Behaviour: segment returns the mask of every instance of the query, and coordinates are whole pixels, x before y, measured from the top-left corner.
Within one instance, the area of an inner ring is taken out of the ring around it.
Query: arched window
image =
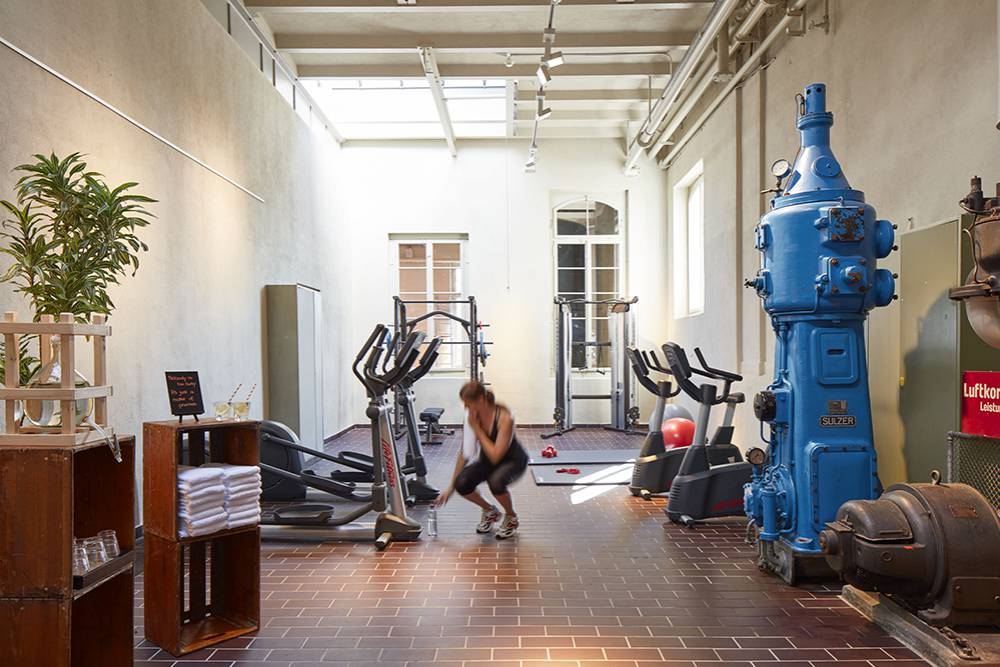
[[[622,258],[623,223],[619,210],[612,205],[587,197],[559,205],[554,211],[555,233],[556,295],[566,299],[583,299],[595,301],[621,297],[623,289]],[[610,333],[607,306],[576,304],[572,306],[572,342],[597,341],[609,341]],[[572,352],[573,369],[600,369],[610,367],[610,351],[608,347],[574,345]]]

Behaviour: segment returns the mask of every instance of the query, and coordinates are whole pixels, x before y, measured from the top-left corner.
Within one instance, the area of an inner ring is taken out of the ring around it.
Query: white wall
[[[916,0],[832,0],[833,28],[828,36],[820,30],[784,42],[770,66],[745,84],[739,111],[736,94],[730,96],[669,167],[667,180],[671,188],[697,160],[705,158],[706,205],[707,299],[705,315],[671,322],[671,335],[683,344],[701,344],[722,367],[741,363],[748,398],[771,381],[773,340],[756,294],[741,287],[742,280],[754,274],[760,260],[753,246],[753,229],[766,203],[758,191],[774,185],[765,168],[776,158],[794,158],[799,139],[794,127],[794,95],[810,82],[828,83],[828,104],[835,117],[831,143],[853,187],[862,190],[881,216],[899,224],[901,231],[956,217],[971,176],[979,173],[988,184],[1000,178],[1000,136],[994,128],[997,109],[997,6],[995,0],[965,0],[959,4]],[[882,478],[886,484],[906,479],[897,399],[900,362],[898,304],[872,312],[869,358],[876,437]],[[757,442],[758,425],[749,407],[741,411],[737,442],[749,446]],[[808,19],[819,20],[823,3],[813,3]],[[736,142],[742,146],[743,164],[736,163]],[[898,269],[895,256],[881,265]],[[742,191],[737,192],[737,173],[742,177]]]
[[[450,156],[442,143],[344,147],[335,182],[338,218],[351,228],[350,243],[354,269],[353,337],[361,341],[376,321],[391,321],[392,280],[390,275],[388,237],[390,233],[468,233],[469,291],[478,298],[481,319],[491,325],[487,332],[494,345],[485,371],[499,398],[513,407],[521,423],[550,424],[554,405],[553,355],[554,351],[554,288],[552,206],[584,193],[627,199],[627,292],[640,298],[635,310],[638,344],[658,347],[665,339],[667,282],[664,271],[666,250],[665,203],[662,172],[650,168],[634,179],[622,176],[622,143],[611,140],[542,141],[537,174],[526,174],[521,170],[526,154],[525,142],[460,142],[457,159]],[[418,406],[435,405],[446,408],[445,422],[456,422],[460,413],[457,392],[464,378],[428,376],[417,385]],[[588,401],[575,405],[577,423],[608,422],[607,403]],[[636,390],[646,411],[652,403],[641,386]],[[593,383],[608,385],[606,375]]]
[[[200,371],[206,404],[227,396],[236,383],[260,383],[262,362],[261,311],[263,285],[274,282],[305,282],[324,291],[326,428],[330,433],[358,420],[349,393],[355,390],[345,362],[355,343],[336,323],[350,321],[351,248],[342,242],[344,224],[330,190],[340,152],[325,133],[310,130],[197,0],[141,1],[95,0],[68,3],[57,0],[7,0],[0,4],[0,34],[263,197],[262,204],[4,47],[0,53],[0,198],[13,198],[11,168],[38,152],[84,152],[91,167],[104,173],[110,182],[139,181],[138,191],[159,200],[148,208],[158,217],[141,236],[151,246],[135,276],[110,292],[117,306],[111,319],[114,334],[109,343],[110,379],[116,390],[110,408],[112,425],[121,433],[138,433],[142,422],[169,417],[163,371],[193,369]],[[16,309],[22,318],[30,317],[25,300],[5,286],[0,289],[0,310]],[[262,394],[258,387],[251,415],[261,416]]]

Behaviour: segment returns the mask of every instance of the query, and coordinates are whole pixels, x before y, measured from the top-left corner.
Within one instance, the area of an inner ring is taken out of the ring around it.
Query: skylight
[[[336,79],[306,82],[315,99],[346,140],[444,139],[444,132],[427,79],[368,80]],[[446,102],[456,138],[503,137],[506,131],[506,82],[502,80],[481,80],[451,79],[443,83]]]

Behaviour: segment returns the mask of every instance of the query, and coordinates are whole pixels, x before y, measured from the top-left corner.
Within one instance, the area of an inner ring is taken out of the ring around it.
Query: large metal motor
[[[792,583],[805,576],[832,576],[821,552],[818,536],[845,500],[876,498],[880,491],[873,439],[863,325],[870,309],[889,304],[894,296],[894,275],[875,264],[894,250],[894,225],[877,217],[874,208],[866,203],[864,193],[851,187],[829,145],[833,114],[826,111],[826,84],[807,85],[799,99],[799,113],[796,124],[802,143],[793,169],[785,160],[776,162],[771,172],[780,180],[771,208],[757,226],[756,246],[762,254],[762,267],[748,285],[756,289],[770,318],[776,337],[774,382],[753,401],[757,417],[770,426],[768,458],[745,489],[745,509],[758,530],[759,565]]]
[[[949,290],[950,298],[964,302],[967,317],[972,328],[983,341],[995,348],[1000,348],[1000,182],[996,187],[996,197],[987,198],[983,195],[981,178],[977,175],[971,179],[971,190],[960,202],[960,206],[974,218],[964,232],[970,240],[975,267],[968,276],[963,286]]]
[[[997,512],[978,491],[964,484],[901,484],[890,487],[878,500],[856,500],[845,503],[819,537],[830,566],[848,583],[865,590],[882,592],[916,612],[926,622],[939,626],[1000,626],[1000,519]]]

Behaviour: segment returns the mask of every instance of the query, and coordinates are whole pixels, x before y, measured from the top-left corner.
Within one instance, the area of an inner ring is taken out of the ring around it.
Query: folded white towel
[[[209,494],[202,494],[196,497],[190,496],[183,493],[178,493],[178,502],[179,506],[189,508],[202,507],[214,505],[218,506],[222,506],[226,499],[225,493],[220,492]]]
[[[236,486],[227,487],[225,494],[227,498],[237,497],[247,493],[260,494],[262,487],[261,482],[256,482],[243,484]]]
[[[181,521],[179,527],[179,532],[182,537],[207,535],[225,529],[228,523],[226,513],[221,513],[213,516],[195,521]]]
[[[223,485],[219,484],[195,489],[189,489],[186,487],[178,486],[178,497],[191,502],[196,502],[208,498],[225,497],[225,489]]]
[[[191,491],[216,485],[223,486],[224,482],[224,474],[220,469],[212,467],[204,467],[178,466],[177,483],[179,488],[183,488]]]
[[[220,506],[214,506],[195,511],[188,511],[182,508],[178,513],[178,517],[185,522],[192,522],[227,514],[226,510]]]
[[[256,501],[261,495],[261,488],[247,488],[249,489],[232,494],[226,494],[224,498],[226,505],[243,502],[249,500]]]
[[[201,467],[218,469],[222,471],[227,484],[233,483],[250,479],[260,479],[260,468],[257,466],[250,466],[236,465],[224,463],[207,463]]]
[[[244,514],[248,512],[260,512],[260,506],[256,504],[248,504],[231,508],[227,508],[227,515],[231,516]]]
[[[260,519],[260,512],[258,508],[228,515],[227,527],[231,528],[259,523]]]

